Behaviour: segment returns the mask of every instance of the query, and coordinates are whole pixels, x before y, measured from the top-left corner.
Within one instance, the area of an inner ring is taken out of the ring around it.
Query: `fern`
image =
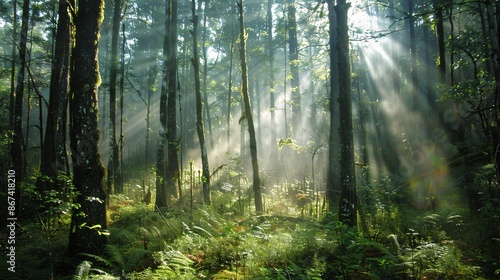
[[[88,279],[90,273],[91,263],[92,262],[87,261],[83,261],[77,266],[75,275],[73,276],[73,280],[84,280]]]
[[[171,249],[168,251],[161,251],[153,253],[153,257],[156,262],[160,263],[160,270],[165,270],[173,272],[177,274],[181,273],[193,273],[196,271],[192,267],[193,261],[179,251]]]
[[[198,226],[193,226],[192,229],[195,230],[202,232],[206,234],[210,237],[213,237],[213,235],[209,232],[203,228]]]
[[[73,280],[78,280],[99,279],[117,279],[111,275],[100,269],[94,268],[92,268],[92,263],[89,261],[82,261],[77,267],[75,274],[73,276]],[[98,275],[93,275],[92,272],[98,273],[96,274]]]
[[[84,253],[82,253],[79,255],[89,257],[96,260],[97,261],[102,263],[107,266],[112,267],[113,267],[113,264],[108,260],[100,256],[92,254]]]
[[[105,250],[106,252],[109,256],[110,263],[113,263],[117,265],[120,270],[123,270],[125,266],[125,262],[122,255],[116,245],[106,245]]]

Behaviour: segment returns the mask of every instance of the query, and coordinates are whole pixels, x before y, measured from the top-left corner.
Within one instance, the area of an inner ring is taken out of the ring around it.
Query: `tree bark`
[[[110,56],[109,85],[110,102],[109,103],[110,108],[109,115],[109,155],[107,180],[108,194],[121,193],[124,191],[119,188],[121,185],[120,181],[121,177],[120,171],[119,148],[116,139],[116,115],[117,85],[117,81],[119,66],[118,52],[119,44],[118,46],[121,15],[121,0],[114,0],[113,17],[112,23],[111,44]]]
[[[439,57],[438,62],[438,82],[443,85],[446,84],[446,66],[445,43],[444,29],[443,10],[443,5],[442,0],[434,0],[434,7],[436,11],[435,13],[436,17],[436,34],[438,42],[438,53]]]
[[[244,24],[243,0],[237,3],[239,10],[240,32],[240,57],[241,65],[242,87],[242,98],[243,100],[245,117],[248,125],[249,141],[253,173],[253,187],[255,199],[255,207],[257,213],[263,212],[263,206],[260,185],[259,168],[257,154],[257,148],[254,124],[253,121],[251,105],[248,90],[248,72],[246,60],[246,38]]]
[[[12,34],[12,44],[11,63],[11,67],[10,88],[11,92],[10,93],[9,116],[9,129],[13,131],[14,130],[15,110],[16,87],[15,86],[16,80],[15,82],[16,74],[15,76],[16,68],[16,55],[17,51],[16,47],[17,33],[17,0],[12,0],[13,10]]]
[[[410,57],[411,67],[410,71],[411,75],[411,107],[413,111],[417,110],[419,101],[419,86],[418,82],[417,61],[417,52],[416,41],[415,28],[414,5],[414,0],[408,0],[408,10],[409,18],[408,22],[410,41],[410,49],[411,59]]]
[[[166,180],[167,196],[174,197],[182,197],[181,189],[178,158],[178,151],[180,147],[178,142],[177,135],[177,61],[177,0],[169,0],[170,4],[170,13],[167,33],[169,37],[168,44],[169,44],[168,51],[167,65],[168,69],[167,84],[167,138],[168,144],[167,155],[168,159],[167,161]]]
[[[17,78],[17,82],[15,94],[14,115],[13,137],[11,149],[11,156],[13,168],[16,172],[16,177],[20,181],[24,179],[26,164],[24,150],[25,152],[22,119],[25,77],[27,35],[28,31],[29,11],[30,0],[24,0],[23,3],[22,13],[21,34],[19,46],[19,69]]]
[[[208,70],[207,45],[206,47],[207,27],[207,16],[205,11],[203,14],[203,34],[202,38],[203,60],[203,101],[205,105],[205,110],[204,114],[206,115],[206,119],[208,126],[209,137],[210,143],[210,147],[212,150],[214,146],[214,142],[212,128],[212,121],[210,112],[210,108],[208,100],[207,82]],[[201,1],[198,3],[201,4]]]
[[[201,93],[200,78],[200,67],[198,49],[197,44],[198,16],[196,15],[195,0],[192,0],[192,17],[193,29],[191,32],[193,39],[193,58],[192,62],[194,71],[195,86],[196,104],[196,128],[198,136],[201,153],[202,167],[202,181],[204,202],[207,206],[211,204],[210,187],[210,178],[208,157],[207,153],[204,128],[203,115],[203,105]]]
[[[163,79],[161,91],[159,108],[160,112],[160,125],[158,143],[158,147],[156,169],[156,201],[155,203],[157,208],[167,207],[166,175],[165,168],[166,164],[165,161],[165,149],[167,138],[166,134],[167,124],[167,93],[169,69],[168,64],[170,43],[169,30],[171,12],[170,0],[165,0],[166,11],[165,30],[166,32],[164,36],[163,47]]]
[[[77,14],[74,20],[76,29],[75,38],[75,44],[72,54],[74,61],[71,78],[71,100],[70,104],[71,132],[71,147],[74,176],[73,181],[75,188],[79,193],[74,202],[82,205],[77,209],[73,209],[68,249],[70,255],[77,255],[81,253],[101,254],[108,239],[101,232],[107,228],[106,215],[106,197],[104,187],[104,168],[101,162],[98,147],[99,136],[98,121],[97,91],[100,81],[98,63],[98,43],[104,3],[102,0],[87,0],[79,1]]]
[[[296,4],[295,0],[287,0],[288,4],[288,34],[289,56],[289,64],[291,76],[290,86],[291,84],[291,97],[292,131],[291,135],[295,138],[301,140],[302,130],[301,102],[301,98],[299,76],[299,68],[298,66],[299,62],[298,49],[297,34],[296,11]]]
[[[277,138],[276,125],[276,118],[275,114],[276,110],[275,101],[275,86],[274,63],[274,57],[273,34],[273,23],[272,6],[273,0],[268,0],[267,7],[267,30],[268,38],[267,44],[269,60],[269,93],[270,103],[269,107],[271,118],[271,142],[269,147],[271,148],[270,157],[272,163],[277,164],[277,147],[276,142]]]
[[[341,149],[340,166],[340,184],[341,188],[339,208],[339,220],[349,226],[354,228],[357,224],[357,207],[356,182],[354,163],[353,130],[352,122],[351,77],[351,71],[349,53],[348,22],[348,10],[350,6],[345,0],[338,0],[337,4],[335,8],[337,17],[337,34],[338,64],[339,78],[338,82],[339,86],[339,95],[340,131],[340,145]]]
[[[63,112],[66,113],[66,97],[68,93],[69,69],[70,43],[70,26],[68,10],[68,2],[65,0],[59,0],[58,13],[57,30],[53,64],[51,72],[49,103],[47,114],[45,137],[43,143],[40,171],[42,175],[45,175],[53,178],[57,177],[59,171],[67,172],[65,162],[59,163],[58,157],[61,152],[59,151],[60,147],[65,146],[66,137],[61,137],[65,131],[66,122],[61,121]],[[40,190],[56,189],[57,186],[53,185],[37,184]]]
[[[339,103],[338,104],[339,92],[338,51],[336,42],[337,36],[337,18],[334,4],[334,0],[327,0],[328,10],[329,25],[330,73],[330,83],[329,106],[330,118],[328,166],[327,181],[326,196],[328,201],[329,211],[333,213],[336,212],[336,208],[338,196],[335,194],[340,192],[340,136],[339,132],[340,126]]]

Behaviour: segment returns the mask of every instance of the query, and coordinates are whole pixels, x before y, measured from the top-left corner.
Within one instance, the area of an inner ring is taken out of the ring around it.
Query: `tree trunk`
[[[167,36],[170,37],[168,41],[169,45],[168,50],[168,65],[167,88],[168,92],[167,97],[167,133],[168,149],[167,153],[168,157],[167,163],[166,178],[167,196],[174,197],[182,197],[179,170],[178,155],[179,145],[177,137],[177,107],[176,103],[177,97],[177,26],[177,0],[169,0],[170,4],[170,13]]]
[[[240,32],[240,57],[241,65],[242,87],[242,98],[243,100],[245,117],[248,125],[249,139],[253,173],[253,187],[255,199],[255,207],[257,213],[263,212],[263,208],[260,185],[259,168],[257,154],[257,148],[254,124],[253,121],[251,105],[248,90],[248,71],[246,61],[246,38],[244,26],[243,0],[237,3],[239,10]]]
[[[73,181],[75,188],[79,193],[75,201],[82,206],[77,209],[73,209],[68,249],[70,255],[77,255],[81,253],[87,253],[99,255],[104,249],[108,239],[101,232],[107,228],[106,217],[106,197],[104,187],[104,168],[101,162],[98,148],[99,136],[98,123],[97,90],[100,81],[98,63],[98,41],[104,1],[100,0],[88,0],[86,1],[79,1],[77,14],[74,20],[76,29],[75,38],[75,45],[73,51],[74,66],[71,77],[71,89],[72,93],[70,106],[71,120],[71,146],[74,177]]]
[[[267,7],[267,26],[268,40],[267,44],[269,60],[269,85],[270,103],[269,107],[271,118],[271,142],[269,146],[271,150],[270,154],[271,164],[276,165],[277,163],[277,147],[276,142],[277,138],[276,125],[276,119],[275,114],[276,110],[275,103],[275,87],[274,64],[274,57],[273,34],[273,25],[272,6],[273,0],[268,0]]]
[[[411,66],[410,72],[411,74],[411,107],[413,111],[417,110],[419,101],[419,86],[418,82],[417,61],[417,52],[416,41],[415,28],[414,5],[414,0],[408,0],[408,10],[409,18],[408,23],[410,40]]]
[[[19,56],[20,62],[16,88],[15,99],[14,114],[13,139],[11,149],[11,155],[13,168],[15,171],[17,180],[20,181],[26,176],[25,171],[26,164],[24,152],[25,150],[24,146],[23,129],[22,118],[25,76],[26,54],[27,35],[28,31],[29,12],[30,0],[24,0],[23,6],[20,43],[19,44]]]
[[[125,24],[122,24],[122,37],[121,60],[121,66],[120,72],[121,70],[120,85],[120,136],[119,141],[120,145],[119,148],[119,155],[118,157],[120,161],[119,166],[119,178],[116,186],[115,191],[119,193],[123,193],[124,191],[123,183],[124,180],[123,175],[124,177],[123,169],[124,165],[123,158],[123,152],[125,143],[124,134],[124,127],[123,129],[124,121],[124,90],[125,68],[125,51],[126,41],[125,28]]]
[[[66,96],[68,92],[70,41],[70,26],[68,10],[68,2],[65,0],[59,0],[57,30],[53,64],[51,72],[50,90],[49,105],[47,115],[45,136],[43,145],[40,170],[41,174],[53,178],[57,177],[59,171],[66,172],[66,164],[58,164],[58,159],[59,147],[65,146],[65,138],[61,138],[61,130],[65,130],[66,124],[59,121],[66,105]],[[55,185],[50,186],[46,185],[39,186],[40,190],[56,189]]]
[[[155,203],[157,208],[163,207],[167,207],[167,193],[165,179],[166,181],[165,162],[165,149],[167,138],[166,134],[167,122],[167,87],[169,71],[168,65],[170,42],[169,29],[171,12],[170,0],[165,1],[166,10],[165,31],[163,46],[163,65],[164,63],[163,72],[163,79],[160,98],[160,125],[158,143],[158,147],[156,169],[156,201]]]
[[[340,166],[340,182],[341,190],[339,208],[339,220],[351,227],[357,226],[357,207],[356,182],[354,163],[353,135],[351,99],[351,73],[349,53],[348,22],[348,18],[347,13],[350,6],[345,0],[338,0],[337,4],[335,8],[337,17],[337,38],[339,83],[339,95],[340,131],[340,145],[341,149]]]
[[[122,193],[121,189],[115,190],[117,186],[121,185],[119,181],[121,177],[119,173],[120,168],[119,167],[120,162],[119,159],[119,150],[116,138],[116,119],[117,79],[119,67],[118,51],[119,47],[118,45],[121,16],[121,0],[114,0],[113,19],[112,23],[111,46],[110,54],[109,89],[110,99],[109,106],[110,104],[109,119],[109,155],[107,181],[108,195],[116,193]]]
[[[301,98],[299,76],[299,68],[298,66],[299,62],[298,49],[296,15],[296,4],[295,0],[287,0],[288,4],[288,29],[289,61],[291,77],[291,97],[292,131],[291,135],[295,138],[301,140],[302,138]]]
[[[438,51],[439,55],[438,64],[438,82],[443,85],[446,84],[446,66],[445,43],[444,29],[443,10],[443,5],[442,0],[434,0],[434,6],[436,18],[436,32],[438,43]]]
[[[202,38],[203,58],[203,101],[205,106],[205,110],[206,119],[208,126],[209,137],[210,143],[210,148],[213,149],[214,145],[213,135],[212,128],[212,123],[209,104],[208,99],[207,84],[208,66],[207,49],[206,45],[207,27],[207,16],[205,11],[203,14],[203,34]],[[198,2],[201,4],[201,1]]]
[[[229,57],[230,63],[229,67],[228,86],[227,108],[227,117],[226,121],[227,121],[226,125],[227,125],[226,131],[227,143],[226,142],[228,155],[231,151],[231,111],[232,89],[232,81],[233,59],[233,55],[234,43],[231,37],[230,48],[230,52]]]
[[[207,205],[211,204],[210,189],[210,178],[208,157],[207,152],[205,140],[203,116],[203,105],[201,93],[200,80],[199,73],[200,67],[197,43],[198,16],[196,14],[196,9],[195,0],[192,0],[192,17],[193,29],[191,32],[193,39],[193,58],[192,62],[194,71],[196,103],[196,128],[198,136],[201,153],[202,167],[202,180],[204,203]]]
[[[148,72],[147,96],[146,109],[146,123],[145,156],[145,161],[147,167],[149,165],[150,147],[150,122],[151,98],[153,94],[153,90],[157,74],[157,66],[153,65],[149,67]]]
[[[16,91],[15,82],[16,75],[15,77],[16,67],[16,55],[17,51],[16,47],[17,33],[17,0],[12,0],[13,7],[13,11],[12,34],[12,44],[11,63],[11,67],[10,88],[11,92],[10,93],[9,118],[9,129],[13,131],[14,130],[15,110],[15,105]]]
[[[339,88],[338,55],[338,51],[336,43],[337,35],[337,19],[334,4],[334,0],[327,0],[328,9],[329,27],[330,71],[330,86],[329,103],[330,119],[329,142],[328,169],[327,178],[326,195],[328,200],[329,212],[336,212],[335,206],[337,205],[338,195],[335,194],[340,192],[340,136],[339,132],[340,124],[339,105],[338,101],[339,95]]]

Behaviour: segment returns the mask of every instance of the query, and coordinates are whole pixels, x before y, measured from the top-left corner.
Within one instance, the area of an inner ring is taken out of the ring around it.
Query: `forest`
[[[57,0],[1,0],[0,5],[0,209],[1,279],[356,279],[500,279],[500,1],[486,0]]]

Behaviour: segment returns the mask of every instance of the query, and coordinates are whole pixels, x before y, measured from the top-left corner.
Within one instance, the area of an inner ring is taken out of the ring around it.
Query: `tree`
[[[288,21],[287,25],[288,33],[289,59],[289,63],[291,75],[291,79],[290,83],[291,87],[291,104],[292,126],[293,131],[291,136],[302,140],[301,134],[302,127],[301,104],[301,98],[299,76],[299,66],[298,68],[299,61],[297,35],[296,10],[296,4],[295,0],[287,0],[288,10]]]
[[[194,73],[195,90],[196,100],[196,128],[198,136],[201,153],[202,167],[202,179],[204,203],[208,205],[211,203],[210,190],[210,175],[208,158],[205,139],[203,116],[203,105],[201,93],[200,78],[200,68],[197,37],[198,23],[198,16],[196,15],[195,0],[192,0],[192,17],[193,29],[191,32],[193,39],[193,57],[192,61]],[[204,76],[206,73],[204,69]]]
[[[123,192],[121,181],[120,166],[119,150],[116,138],[116,121],[117,79],[119,68],[118,49],[120,24],[121,20],[122,2],[121,0],[115,0],[113,10],[112,30],[111,35],[110,65],[109,72],[109,96],[110,100],[109,123],[109,153],[107,186],[108,194],[119,193]]]
[[[267,48],[269,64],[269,91],[270,97],[269,108],[271,116],[271,144],[270,148],[272,149],[270,155],[270,160],[274,160],[277,159],[277,148],[274,144],[277,138],[276,125],[276,112],[275,97],[276,85],[274,69],[274,57],[275,53],[273,39],[273,19],[272,6],[273,0],[268,0],[267,7],[267,36],[268,34],[267,43]]]
[[[78,2],[78,11],[74,19],[75,27],[75,44],[72,54],[72,58],[74,62],[71,77],[71,90],[70,113],[71,126],[70,141],[74,174],[73,183],[78,194],[74,202],[81,206],[73,209],[69,239],[68,250],[70,255],[76,255],[83,253],[98,254],[102,252],[107,241],[103,231],[107,228],[106,215],[106,197],[104,187],[104,168],[101,163],[98,145],[99,138],[98,123],[97,92],[100,81],[98,63],[98,43],[103,10],[104,0],[87,0]]]
[[[338,101],[339,105],[340,123],[340,147],[341,151],[340,164],[340,184],[341,190],[339,208],[339,217],[340,221],[352,227],[357,226],[357,206],[356,181],[354,163],[353,131],[352,120],[351,95],[351,73],[349,53],[348,20],[348,10],[351,4],[346,2],[346,0],[338,0],[335,9],[337,17],[337,39],[339,83],[339,97]]]
[[[58,16],[56,40],[52,70],[51,70],[50,93],[49,105],[47,113],[45,139],[44,137],[40,169],[41,174],[48,176],[52,179],[56,178],[60,170],[66,172],[66,134],[66,125],[67,101],[69,75],[70,37],[70,24],[68,10],[68,2],[65,0],[60,0],[58,7]],[[56,186],[43,185],[39,185],[40,190],[56,189]],[[62,161],[58,160],[61,155],[64,155]],[[45,180],[39,182],[41,183]]]
[[[247,124],[248,125],[249,141],[252,164],[253,176],[253,188],[255,199],[255,204],[256,212],[263,212],[263,207],[261,193],[258,161],[257,154],[257,146],[251,106],[248,90],[248,71],[246,61],[246,36],[244,23],[243,0],[237,3],[239,11],[240,31],[239,39],[240,43],[240,50],[239,48],[240,56],[241,68],[242,86],[241,91],[244,108],[244,113]]]
[[[177,9],[177,0],[170,0],[170,14],[168,17],[169,21],[167,24],[167,35],[169,38],[167,42],[168,46],[167,63],[166,65],[167,69],[166,83],[167,87],[167,136],[168,146],[167,153],[166,180],[167,194],[176,197],[182,197],[179,168],[178,155],[179,145],[177,135],[177,60]]]
[[[17,32],[16,34],[17,26],[17,0],[12,1],[13,8],[12,31],[12,45],[11,62],[10,85],[9,120],[9,129],[13,131],[14,130],[15,110],[15,105],[16,91],[15,82],[16,75],[15,77],[16,65],[16,48]]]
[[[26,60],[26,54],[27,52],[26,47],[27,41],[30,0],[24,0],[23,3],[22,13],[21,34],[19,46],[19,69],[17,78],[17,82],[15,94],[15,100],[13,118],[14,116],[13,127],[13,137],[11,147],[11,156],[13,168],[16,172],[16,177],[22,180],[26,174],[26,163],[23,133],[23,123],[22,125],[24,91]]]
[[[340,186],[340,172],[339,168],[340,152],[340,136],[339,132],[340,124],[339,104],[338,99],[339,90],[338,51],[336,44],[337,34],[337,24],[335,8],[333,0],[327,0],[329,25],[329,44],[330,52],[329,56],[330,68],[330,84],[329,107],[330,118],[329,143],[328,165],[326,194],[329,204],[329,211],[333,213],[337,210],[335,208],[337,196],[335,194],[338,190]]]
[[[165,181],[166,177],[165,168],[165,147],[167,139],[166,135],[167,121],[167,91],[168,63],[168,59],[170,52],[169,34],[170,14],[171,9],[170,4],[170,0],[166,0],[165,3],[166,16],[165,25],[165,32],[163,43],[163,79],[161,91],[159,109],[160,125],[158,143],[158,147],[156,169],[156,202],[155,200],[156,207],[167,207],[167,195]]]

